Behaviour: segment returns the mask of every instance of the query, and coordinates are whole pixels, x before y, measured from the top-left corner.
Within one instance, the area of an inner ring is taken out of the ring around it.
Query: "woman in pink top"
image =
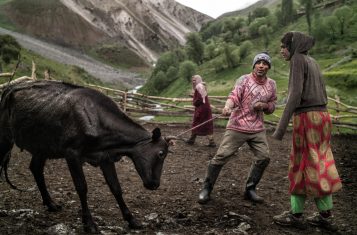
[[[267,77],[267,73],[271,66],[271,59],[269,55],[265,53],[260,53],[255,56],[253,62],[253,72],[242,76],[237,81],[233,90],[228,97],[224,108],[222,114],[230,116],[223,139],[215,156],[210,161],[203,189],[200,191],[198,202],[205,205],[210,199],[210,194],[221,169],[244,143],[248,144],[253,152],[255,157],[247,181],[244,195],[245,199],[255,202],[263,202],[263,198],[257,195],[255,189],[261,178],[265,169],[268,165],[270,160],[269,155],[269,151],[264,124],[264,114],[270,114],[274,112],[277,98],[276,95],[276,86],[275,81]]]

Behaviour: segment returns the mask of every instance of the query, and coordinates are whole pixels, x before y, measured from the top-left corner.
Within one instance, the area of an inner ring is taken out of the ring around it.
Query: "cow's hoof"
[[[47,210],[50,212],[57,212],[62,210],[62,206],[60,205],[58,205],[52,202],[52,203],[47,204]]]
[[[128,220],[129,224],[129,228],[132,229],[142,229],[143,227],[143,226],[140,222],[133,218],[129,221]]]
[[[97,234],[99,233],[99,229],[97,225],[95,223],[91,223],[89,224],[84,224],[83,227],[85,232],[88,233],[93,234]]]

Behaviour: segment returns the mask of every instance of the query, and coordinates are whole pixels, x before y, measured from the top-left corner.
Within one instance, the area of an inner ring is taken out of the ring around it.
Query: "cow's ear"
[[[159,128],[155,128],[152,132],[153,136],[152,134],[152,139],[155,141],[159,139],[161,136],[161,132]]]

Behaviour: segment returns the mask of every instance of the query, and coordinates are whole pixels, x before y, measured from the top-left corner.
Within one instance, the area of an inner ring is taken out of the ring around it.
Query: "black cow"
[[[154,190],[159,187],[163,164],[168,151],[170,138],[161,138],[160,128],[156,128],[150,133],[123,113],[111,99],[96,90],[57,81],[28,81],[8,86],[2,93],[0,107],[0,166],[6,170],[14,142],[20,149],[24,149],[32,154],[30,168],[42,197],[44,206],[45,204],[49,211],[57,211],[62,208],[51,199],[46,186],[43,171],[47,159],[65,158],[81,202],[83,227],[86,232],[98,232],[98,228],[93,220],[87,204],[87,186],[82,166],[86,162],[94,166],[99,166],[111,191],[118,202],[124,218],[131,228],[140,228],[141,224],[135,219],[123,200],[121,188],[117,176],[114,163],[123,156],[127,156],[131,158],[139,175],[147,189]]]

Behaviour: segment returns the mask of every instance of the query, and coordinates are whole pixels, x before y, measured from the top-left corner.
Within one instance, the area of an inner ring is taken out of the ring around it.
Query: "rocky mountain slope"
[[[277,5],[281,4],[281,0],[260,0],[252,4],[245,8],[238,10],[222,14],[219,18],[234,16],[238,16],[236,15],[243,16],[248,16],[249,12],[253,12],[254,10],[254,9],[263,7],[266,8],[271,9],[275,9]]]
[[[7,5],[6,14],[17,27],[34,36],[64,45],[75,47],[91,47],[101,45],[115,45],[119,48],[128,48],[147,62],[152,63],[157,59],[159,54],[175,45],[184,43],[186,34],[200,29],[203,24],[213,19],[212,18],[180,4],[172,0],[51,0],[44,0],[40,1],[28,0],[14,0]]]

